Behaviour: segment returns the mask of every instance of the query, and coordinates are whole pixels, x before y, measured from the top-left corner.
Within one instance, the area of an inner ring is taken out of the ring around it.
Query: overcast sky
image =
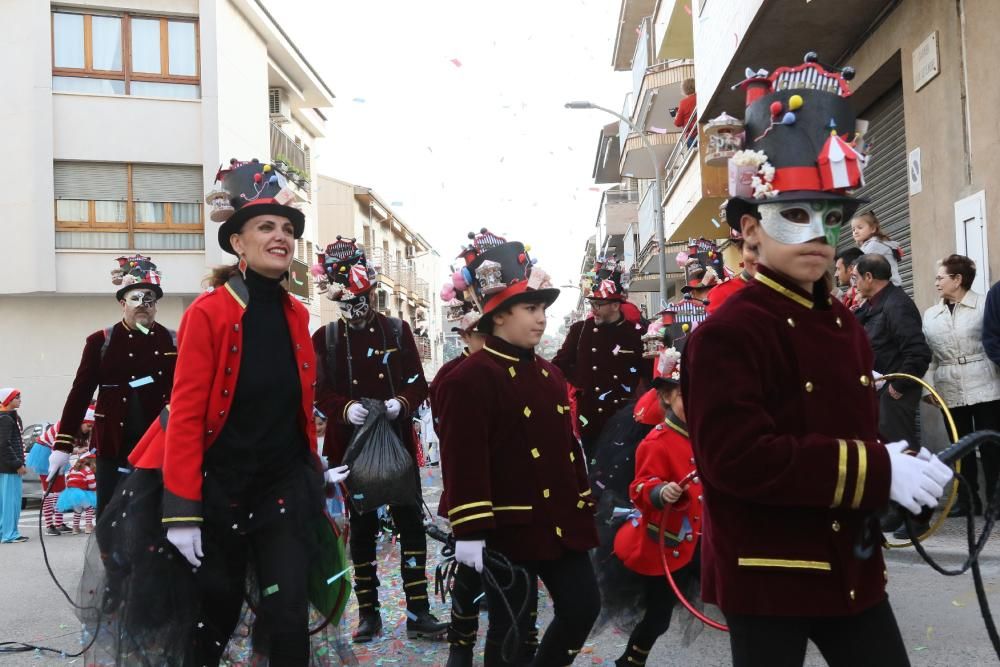
[[[264,0],[268,8],[338,97],[329,117],[328,136],[314,152],[320,173],[375,189],[406,223],[423,235],[441,253],[444,267],[458,252],[468,233],[483,226],[532,246],[532,256],[552,275],[555,286],[576,283],[585,240],[594,233],[601,191],[590,178],[600,127],[613,119],[598,111],[563,109],[564,102],[583,98],[618,110],[630,85],[630,74],[613,72],[611,61],[619,4],[616,0],[363,0]],[[566,290],[549,312],[560,318],[577,302],[578,290]]]

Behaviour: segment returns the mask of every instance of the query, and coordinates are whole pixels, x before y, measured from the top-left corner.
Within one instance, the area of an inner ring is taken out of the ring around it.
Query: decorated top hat
[[[118,266],[111,271],[112,283],[117,286],[122,286],[115,292],[116,300],[121,301],[125,296],[127,292],[136,289],[150,289],[155,293],[157,300],[163,297],[163,291],[160,285],[162,276],[150,257],[138,254],[131,256],[122,256],[117,258]]]
[[[844,219],[849,219],[863,201],[851,196],[849,192],[863,185],[863,169],[866,161],[856,130],[856,117],[847,100],[851,93],[847,82],[854,76],[851,68],[835,69],[822,65],[811,51],[797,67],[782,67],[770,74],[763,70],[748,73],[747,79],[740,84],[746,91],[745,147],[729,159],[730,198],[726,205],[726,222],[739,232],[742,214],[755,214],[757,204],[770,202],[835,201],[844,204]]]
[[[594,269],[590,272],[586,273],[582,278],[585,297],[589,300],[626,301],[628,278],[622,264],[613,255],[609,258],[600,257],[596,260]]]
[[[685,284],[681,289],[681,293],[688,294],[697,289],[710,289],[719,283],[725,274],[723,256],[714,242],[703,238],[689,240],[687,252],[679,252],[676,258],[679,266],[685,270]]]
[[[226,169],[219,168],[215,183],[221,183],[221,189],[216,189],[206,195],[206,202],[213,207],[210,216],[213,221],[222,223],[218,231],[218,241],[221,248],[227,252],[236,255],[230,243],[231,235],[240,231],[247,220],[257,215],[270,214],[284,216],[293,223],[295,239],[301,238],[304,231],[305,218],[303,212],[292,205],[294,194],[288,185],[288,179],[276,165],[262,163],[255,158],[248,162],[241,162],[233,158]]]
[[[377,285],[377,273],[374,267],[369,265],[363,246],[357,243],[355,239],[342,237],[338,235],[335,242],[328,245],[322,252],[318,253],[318,261],[311,270],[317,279],[318,290],[333,301],[346,301],[367,293]]]
[[[499,308],[520,303],[543,303],[549,307],[558,296],[559,290],[552,287],[548,274],[536,265],[528,253],[530,249],[520,242],[509,242],[484,228],[478,233],[469,233],[471,242],[459,255],[466,265],[452,276],[452,283],[457,291],[463,291],[479,310],[483,320]]]
[[[678,349],[672,347],[666,347],[659,352],[656,362],[656,372],[651,384],[654,389],[658,389],[671,386],[677,386],[680,384],[681,366],[681,353]]]

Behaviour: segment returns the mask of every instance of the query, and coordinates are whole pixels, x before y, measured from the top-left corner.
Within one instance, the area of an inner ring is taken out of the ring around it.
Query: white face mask
[[[842,202],[829,202],[819,200],[802,202],[774,202],[757,204],[761,219],[761,225],[768,235],[780,243],[790,245],[805,243],[818,238],[823,238],[827,244],[836,247],[844,217],[844,206]]]

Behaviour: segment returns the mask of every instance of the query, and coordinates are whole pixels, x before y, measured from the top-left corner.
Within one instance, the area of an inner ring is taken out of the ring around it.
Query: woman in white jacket
[[[982,429],[1000,430],[1000,369],[986,356],[982,342],[985,296],[970,290],[977,271],[974,262],[965,256],[953,254],[939,262],[935,285],[942,298],[940,302],[926,310],[923,316],[923,332],[933,354],[929,372],[931,381],[952,413],[960,436]],[[970,509],[967,491],[960,489],[957,503],[949,516],[965,516],[971,509],[977,514],[982,514],[982,499],[979,492],[977,459],[975,453],[962,458],[962,472],[974,496],[974,505]],[[988,447],[981,450],[987,497],[994,491],[1000,472],[1000,452]]]

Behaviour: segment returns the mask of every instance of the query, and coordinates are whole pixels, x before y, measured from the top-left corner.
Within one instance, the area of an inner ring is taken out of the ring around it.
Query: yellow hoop
[[[929,392],[943,412],[952,438],[952,442],[958,442],[959,435],[951,413],[944,401],[932,386],[921,378],[905,373],[890,373],[882,376],[879,381],[885,380],[902,379],[909,380],[917,383]],[[934,534],[943,524],[956,500],[958,491],[957,479],[955,479],[950,493],[944,507],[935,521],[924,534],[920,535],[917,539],[922,542]],[[892,549],[912,546],[912,541],[893,543],[886,541],[886,548]],[[961,472],[961,461],[957,460],[954,467],[956,473]]]

